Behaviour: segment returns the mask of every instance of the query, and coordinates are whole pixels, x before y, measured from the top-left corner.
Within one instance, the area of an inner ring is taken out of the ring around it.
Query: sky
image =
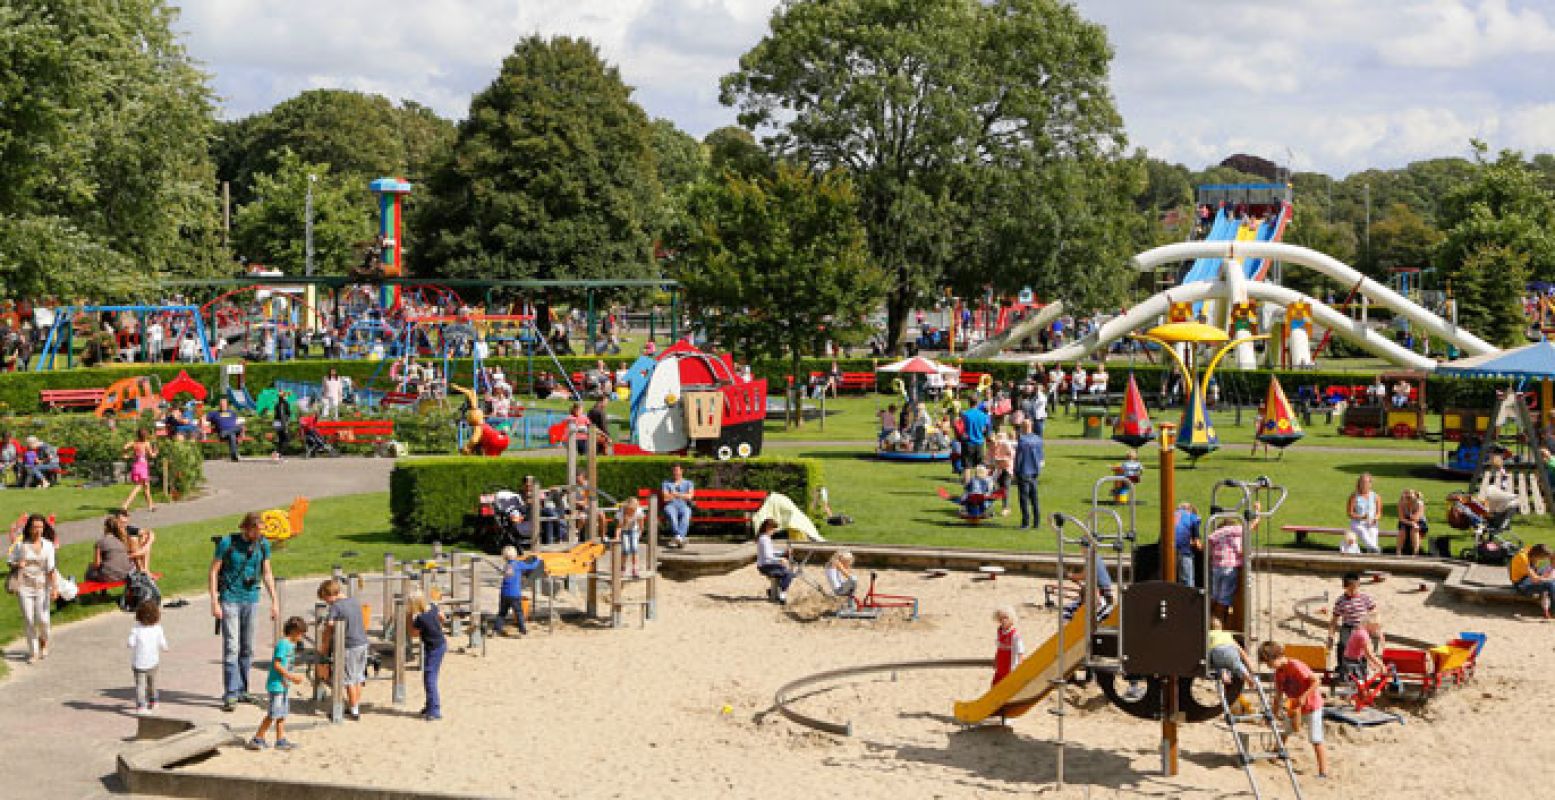
[[[1341,175],[1369,167],[1394,168],[1422,158],[1468,155],[1470,138],[1530,152],[1555,152],[1555,27],[1555,0],[1290,0],[1244,3],[1204,0],[1076,0],[1082,16],[1106,26],[1113,49],[1112,85],[1132,145],[1197,170],[1236,152],[1252,153],[1301,170]],[[224,119],[252,115],[309,88],[347,88],[420,102],[451,118],[463,118],[471,96],[489,84],[517,40],[532,33],[587,37],[616,65],[646,111],[698,136],[734,121],[734,111],[718,103],[717,83],[763,35],[777,0],[184,0],[180,23],[191,53],[211,72]]]

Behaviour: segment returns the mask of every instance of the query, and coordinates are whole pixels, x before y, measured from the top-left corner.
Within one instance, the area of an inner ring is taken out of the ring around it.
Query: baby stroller
[[[1522,547],[1522,541],[1511,533],[1512,517],[1516,510],[1516,496],[1501,492],[1494,492],[1483,498],[1465,493],[1448,494],[1448,524],[1455,529],[1472,531],[1474,535],[1474,546],[1463,549],[1458,556],[1464,560],[1494,566],[1504,566]]]
[[[300,418],[299,426],[304,444],[305,457],[310,458],[318,455],[339,456],[338,452],[317,427],[317,418],[312,416]]]

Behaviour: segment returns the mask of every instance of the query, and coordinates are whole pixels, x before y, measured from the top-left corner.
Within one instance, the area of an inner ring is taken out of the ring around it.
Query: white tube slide
[[[1429,333],[1450,342],[1466,355],[1479,355],[1497,352],[1496,348],[1469,332],[1444,320],[1336,259],[1311,249],[1286,243],[1246,241],[1197,241],[1165,245],[1135,256],[1132,262],[1136,269],[1147,270],[1159,264],[1205,258],[1261,258],[1308,267],[1346,286],[1360,285],[1360,291],[1363,295],[1418,325]],[[1346,324],[1324,325],[1337,329],[1354,328],[1345,317]],[[1421,359],[1416,355],[1411,363]]]
[[[962,357],[977,359],[993,357],[1010,343],[1019,341],[1035,334],[1043,327],[1050,324],[1062,313],[1064,307],[1062,301],[1055,301],[1044,306],[1031,316],[1012,326],[1004,333],[974,345],[966,350]]]
[[[1263,282],[1251,282],[1246,287],[1251,298],[1288,307],[1297,301],[1304,300],[1310,304],[1314,321],[1331,330],[1335,334],[1392,363],[1429,372],[1436,368],[1436,362],[1417,353],[1406,349],[1357,320],[1353,320],[1330,307],[1293,290]],[[1297,354],[1293,352],[1292,361],[1298,363]]]
[[[1194,302],[1222,294],[1221,284],[1213,282],[1203,282],[1190,284],[1157,294],[1136,305],[1123,314],[1113,318],[1094,330],[1084,338],[1061,348],[1021,359],[1044,363],[1048,363],[1080,360],[1096,350],[1104,347],[1134,331],[1155,326],[1161,316],[1165,314],[1172,302]]]

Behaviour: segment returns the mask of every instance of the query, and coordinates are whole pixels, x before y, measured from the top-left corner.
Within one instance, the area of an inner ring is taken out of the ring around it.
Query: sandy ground
[[[990,583],[959,572],[936,580],[905,572],[881,573],[881,589],[921,596],[924,612],[919,622],[812,620],[760,600],[764,582],[753,570],[664,586],[660,622],[616,631],[568,623],[549,635],[538,625],[526,639],[495,639],[487,656],[451,653],[443,671],[444,722],[426,723],[409,715],[421,704],[420,674],[411,674],[410,701],[402,711],[390,707],[388,679],[369,681],[365,719],[340,725],[298,725],[299,750],[288,754],[232,750],[190,769],[448,791],[487,796],[616,797],[712,797],[843,796],[854,798],[986,797],[1037,794],[1058,797],[1220,797],[1250,794],[1227,734],[1212,723],[1184,727],[1180,776],[1160,777],[1159,726],[1112,710],[1093,685],[1073,694],[1065,723],[1067,791],[1055,789],[1057,719],[1043,706],[1009,725],[961,729],[950,716],[952,701],[979,695],[990,677],[983,670],[951,670],[860,678],[823,688],[799,703],[805,712],[854,723],[854,738],[832,737],[792,723],[772,711],[772,694],[782,684],[811,672],[884,661],[992,656],[994,631],[990,611],[1002,604],[1021,605],[1021,626],[1030,651],[1054,631],[1054,615],[1029,603],[1040,596],[1039,579],[1009,576]],[[1333,778],[1316,781],[1309,746],[1292,741],[1306,797],[1515,796],[1547,781],[1546,711],[1536,698],[1554,657],[1555,627],[1526,623],[1507,610],[1450,604],[1438,592],[1408,594],[1398,580],[1371,588],[1396,633],[1442,642],[1464,629],[1490,634],[1477,679],[1424,705],[1394,704],[1407,723],[1359,731],[1330,722],[1328,732]],[[1337,580],[1280,576],[1274,581],[1276,623],[1287,640],[1318,641],[1320,630],[1303,631],[1289,614],[1295,599],[1337,590]],[[1284,772],[1267,763],[1256,768],[1265,797],[1292,797]],[[798,584],[791,605],[804,606]]]

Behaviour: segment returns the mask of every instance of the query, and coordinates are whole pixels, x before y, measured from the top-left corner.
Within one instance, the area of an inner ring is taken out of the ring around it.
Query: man
[[[231,408],[229,400],[224,397],[219,400],[218,408],[208,413],[206,419],[215,435],[228,444],[231,461],[236,462],[240,460],[239,453],[239,442],[242,432],[242,421]]]
[[[985,463],[985,441],[991,422],[986,409],[986,402],[980,401],[962,413],[964,432],[963,470],[970,470]]]
[[[1378,607],[1375,601],[1370,595],[1360,592],[1360,574],[1353,572],[1342,575],[1343,594],[1333,605],[1328,627],[1327,646],[1336,648],[1336,660],[1342,657],[1344,648],[1355,628],[1363,624],[1367,616],[1377,611]],[[1338,630],[1337,640],[1335,634],[1336,626]]]
[[[612,439],[609,433],[609,418],[606,398],[601,395],[595,402],[587,416],[591,428],[597,431],[595,440],[597,453],[603,454],[608,452]]]
[[[1035,430],[1033,419],[1025,419],[1021,425],[1021,432],[1017,441],[1014,470],[1017,486],[1021,519],[1020,529],[1040,529],[1041,523],[1038,489],[1039,475],[1045,463],[1044,444],[1040,435]]]
[[[694,499],[694,483],[684,478],[682,465],[677,464],[672,467],[671,479],[661,483],[661,500],[665,516],[669,523],[673,540],[673,546],[684,548],[687,542],[692,512],[690,504]]]
[[[1177,506],[1174,527],[1174,542],[1177,554],[1177,575],[1178,583],[1191,587],[1196,586],[1196,563],[1202,548],[1200,533],[1201,519],[1192,503],[1184,502]]]
[[[224,692],[222,709],[231,712],[238,701],[248,696],[248,680],[252,659],[256,612],[259,602],[259,589],[261,582],[272,600],[269,611],[271,620],[279,619],[279,602],[270,559],[270,547],[260,532],[260,514],[250,511],[242,520],[239,532],[227,535],[218,540],[208,576],[208,589],[213,617],[218,621],[223,643]]]

